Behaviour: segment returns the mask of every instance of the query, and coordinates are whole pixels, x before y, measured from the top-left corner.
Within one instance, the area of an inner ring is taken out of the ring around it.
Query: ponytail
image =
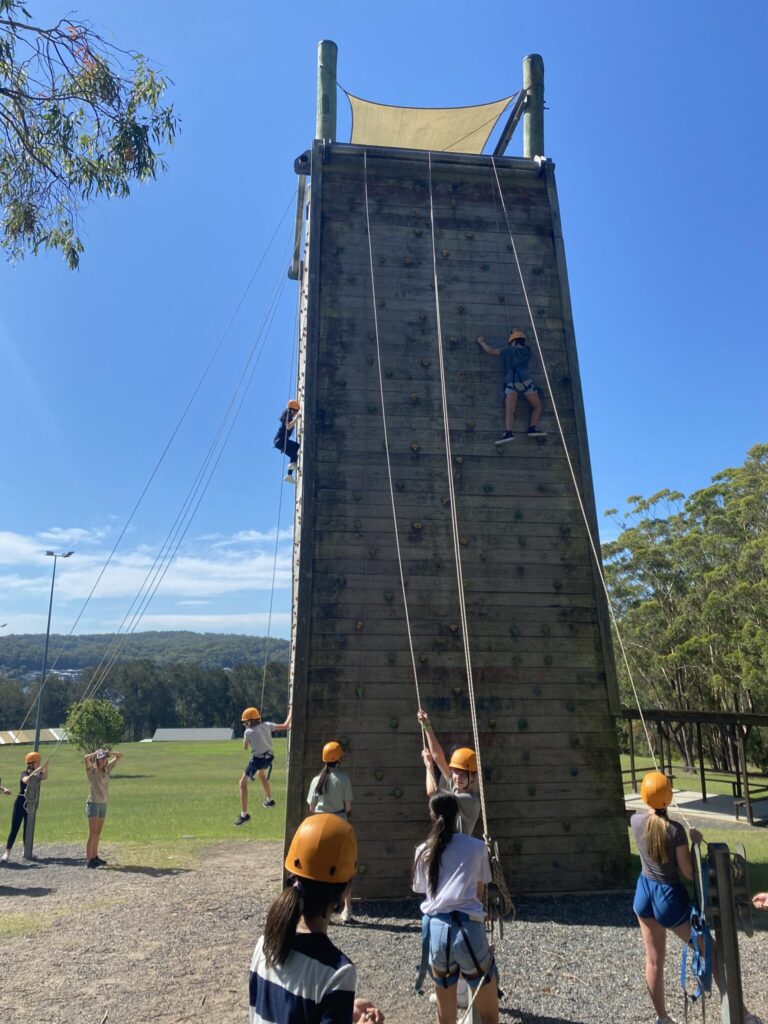
[[[336,768],[338,764],[336,761],[332,763],[326,763],[318,779],[315,789],[315,793],[318,797],[324,793],[326,784],[329,776]]]
[[[645,825],[645,835],[648,853],[651,859],[658,864],[665,864],[670,862],[670,853],[667,826],[668,822],[666,808],[660,808],[649,814]]]
[[[343,895],[349,883],[326,883],[298,877],[289,876],[286,887],[272,904],[267,915],[263,948],[267,966],[272,967],[284,963],[290,953],[300,918],[310,919],[326,915],[330,910],[341,909]]]
[[[439,792],[433,795],[430,800],[430,812],[434,822],[418,861],[425,865],[427,876],[427,894],[434,898],[437,892],[440,866],[443,852],[455,834],[459,808],[458,802],[452,794]]]

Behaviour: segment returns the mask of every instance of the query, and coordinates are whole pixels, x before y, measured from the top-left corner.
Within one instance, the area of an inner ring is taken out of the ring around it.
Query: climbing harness
[[[690,915],[690,937],[682,952],[680,972],[680,984],[684,997],[684,1015],[687,1022],[689,1005],[694,1005],[701,999],[702,1012],[705,1012],[704,996],[711,992],[713,955],[711,931],[706,917],[708,897],[709,868],[703,861],[700,847],[697,843],[693,849],[694,873],[694,895]],[[688,975],[689,971],[689,961],[691,974],[695,987],[693,992],[689,991]]]

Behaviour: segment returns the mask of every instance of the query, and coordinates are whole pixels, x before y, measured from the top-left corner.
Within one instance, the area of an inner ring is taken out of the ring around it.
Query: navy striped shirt
[[[258,940],[251,963],[249,979],[250,1024],[352,1024],[356,981],[356,968],[346,956],[337,949],[326,935],[315,933],[297,933],[292,943],[291,951],[283,964],[268,967],[263,951],[263,936]]]

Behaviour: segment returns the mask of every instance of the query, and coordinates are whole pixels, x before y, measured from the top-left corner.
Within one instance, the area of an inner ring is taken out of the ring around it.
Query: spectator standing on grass
[[[305,819],[294,834],[284,864],[287,873],[286,886],[268,910],[264,935],[259,938],[252,957],[249,979],[250,1024],[382,1024],[385,1016],[372,1002],[355,998],[356,967],[328,938],[328,929],[333,913],[341,909],[350,882],[357,870],[357,841],[351,825],[335,814],[317,813]]]
[[[644,776],[640,795],[650,810],[634,814],[630,820],[630,826],[639,852],[642,870],[637,882],[633,908],[639,923],[645,947],[645,975],[647,988],[657,1015],[656,1024],[676,1024],[675,1019],[667,1014],[664,980],[667,932],[671,931],[687,945],[691,935],[689,896],[683,879],[693,879],[693,861],[684,826],[668,817],[667,810],[672,801],[672,786],[666,775],[655,771]],[[761,1020],[744,1007],[743,1024],[761,1024]],[[690,828],[691,846],[700,844],[703,836],[696,828]],[[717,973],[713,943],[713,974]]]
[[[342,746],[336,740],[324,744],[322,753],[323,769],[311,782],[307,798],[307,802],[311,813],[330,813],[336,815],[345,821],[349,820],[352,810],[353,793],[350,778],[339,768],[344,752]],[[347,886],[344,908],[340,920],[346,924],[352,922],[351,887]]]
[[[93,869],[106,865],[105,861],[98,856],[100,838],[105,822],[107,811],[109,780],[113,768],[123,757],[122,753],[101,748],[93,753],[85,755],[84,761],[89,787],[86,811],[89,832],[86,848],[86,866]]]
[[[20,775],[20,788],[13,805],[10,830],[7,838],[5,851],[0,858],[0,862],[8,862],[11,852],[20,828],[23,824],[23,837],[26,841],[26,835],[28,815],[26,804],[26,790],[29,780],[38,774],[43,781],[49,776],[47,766],[41,766],[41,756],[37,751],[26,754],[24,761],[25,766]],[[10,791],[4,789],[5,793],[10,795]]]

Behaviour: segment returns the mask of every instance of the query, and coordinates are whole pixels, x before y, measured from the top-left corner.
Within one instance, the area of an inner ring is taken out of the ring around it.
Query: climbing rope
[[[441,314],[437,268],[432,166],[431,152],[428,156],[428,179],[433,275],[442,408],[452,537],[456,570],[459,607],[473,738],[477,762],[477,773],[484,837],[489,841],[489,833],[478,724],[468,624],[464,591],[465,587],[460,550],[460,539],[454,479],[448,410]]]
[[[491,162],[515,262],[528,315],[560,438],[562,442],[568,468],[586,530],[589,543],[599,578],[605,595],[610,617],[618,642],[654,766],[658,771],[658,763],[655,756],[649,730],[643,713],[629,660],[604,574],[601,558],[595,541],[579,486],[572,458],[570,453],[553,388],[544,356],[507,208],[495,160],[492,155]],[[673,798],[673,803],[690,830],[691,825]]]
[[[372,303],[380,398],[389,491],[393,522],[393,526],[406,628],[418,707],[422,707],[417,667],[413,642],[400,543],[397,522],[397,514],[392,473],[381,355],[380,339],[375,282],[369,202],[367,151],[363,150],[363,154],[365,207]]]

